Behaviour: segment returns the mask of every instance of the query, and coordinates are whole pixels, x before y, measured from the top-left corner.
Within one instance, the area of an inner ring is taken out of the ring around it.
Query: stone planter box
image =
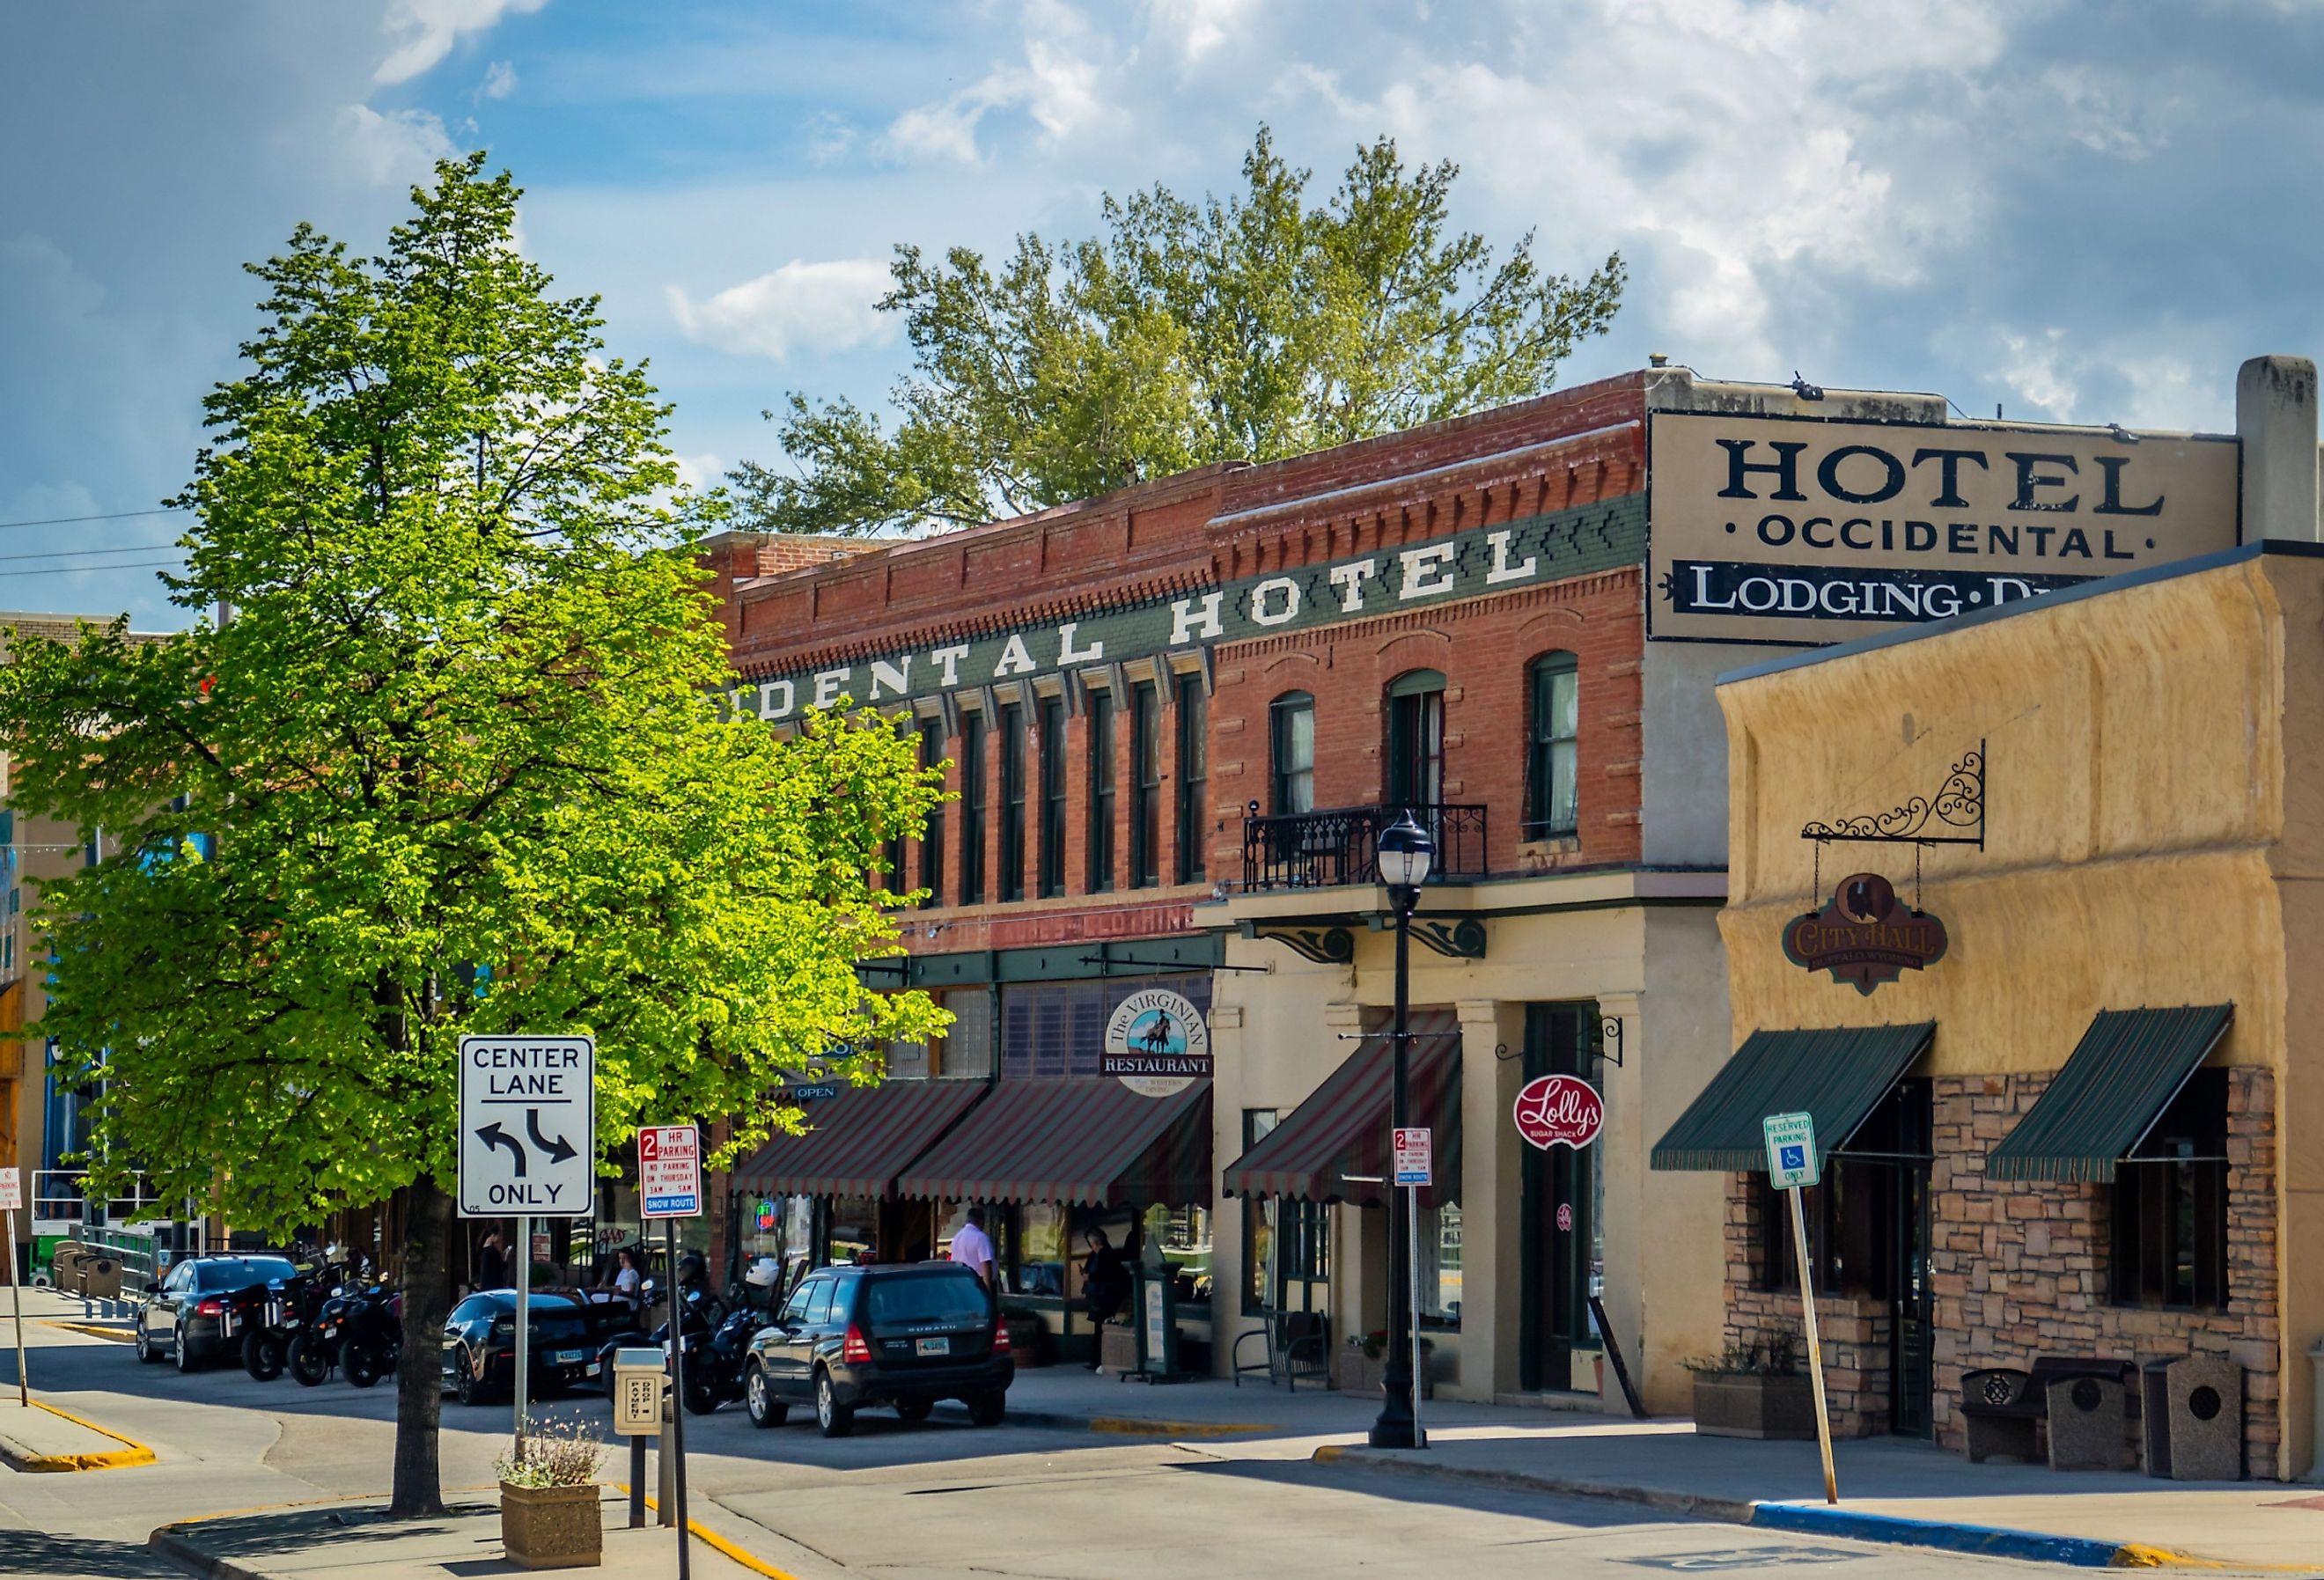
[[[530,1489],[503,1482],[500,1487],[503,1549],[508,1561],[534,1569],[602,1566],[603,1535],[597,1484]]]
[[[1334,1360],[1338,1370],[1335,1386],[1340,1392],[1379,1400],[1382,1392],[1387,1357],[1368,1358],[1359,1348],[1343,1348]],[[1421,1393],[1424,1399],[1434,1398],[1433,1376],[1423,1374]]]
[[[1037,1316],[1016,1316],[1004,1318],[1016,1366],[1019,1369],[1035,1369],[1053,1364],[1051,1335],[1045,1323]]]
[[[1817,1436],[1813,1396],[1808,1375],[1761,1375],[1696,1372],[1693,1384],[1693,1412],[1698,1434],[1742,1438],[1790,1440],[1812,1439]]]
[[[1136,1372],[1138,1364],[1138,1335],[1133,1329],[1124,1324],[1110,1323],[1100,1329],[1100,1364],[1106,1372],[1118,1375],[1125,1375]]]

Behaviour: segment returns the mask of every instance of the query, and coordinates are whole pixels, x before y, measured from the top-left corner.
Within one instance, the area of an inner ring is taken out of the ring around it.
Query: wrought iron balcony
[[[1378,833],[1407,811],[1430,835],[1437,849],[1430,882],[1486,874],[1487,808],[1483,805],[1436,803],[1406,807],[1381,806],[1318,810],[1296,814],[1246,817],[1244,827],[1244,891],[1315,888],[1379,882],[1376,845]]]

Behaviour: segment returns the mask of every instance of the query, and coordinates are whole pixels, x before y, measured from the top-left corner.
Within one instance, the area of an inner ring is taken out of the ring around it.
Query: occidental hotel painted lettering
[[[807,671],[745,680],[727,693],[733,708],[777,722],[843,703],[890,707],[910,700],[1232,642],[1449,603],[1639,562],[1646,550],[1643,501],[1633,494],[1577,509],[1479,529],[1180,596],[1086,613],[1051,624],[938,642]]]
[[[1852,421],[1698,412],[1655,412],[1649,433],[1649,635],[1655,639],[1819,644],[1994,606],[2102,577],[2230,547],[2238,541],[2238,445],[2233,438],[2058,428]]]

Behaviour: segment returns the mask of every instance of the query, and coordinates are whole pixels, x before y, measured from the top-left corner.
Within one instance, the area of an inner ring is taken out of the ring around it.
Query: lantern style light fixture
[[[1433,867],[1435,848],[1433,839],[1406,809],[1400,814],[1397,821],[1380,832],[1377,841],[1377,859],[1381,881],[1392,889],[1416,889],[1425,883]]]

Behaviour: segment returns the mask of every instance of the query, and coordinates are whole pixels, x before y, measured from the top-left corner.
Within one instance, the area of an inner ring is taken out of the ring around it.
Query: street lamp
[[[1433,839],[1406,809],[1377,836],[1377,864],[1396,917],[1394,1003],[1392,1126],[1402,1129],[1409,1123],[1409,924],[1420,887],[1429,875],[1435,852]],[[1410,1299],[1412,1226],[1406,1223],[1406,1198],[1390,1177],[1388,1184],[1388,1326],[1383,1378],[1384,1404],[1368,1436],[1375,1447],[1410,1448],[1418,1446],[1414,1403],[1416,1386],[1410,1327],[1418,1321]]]

